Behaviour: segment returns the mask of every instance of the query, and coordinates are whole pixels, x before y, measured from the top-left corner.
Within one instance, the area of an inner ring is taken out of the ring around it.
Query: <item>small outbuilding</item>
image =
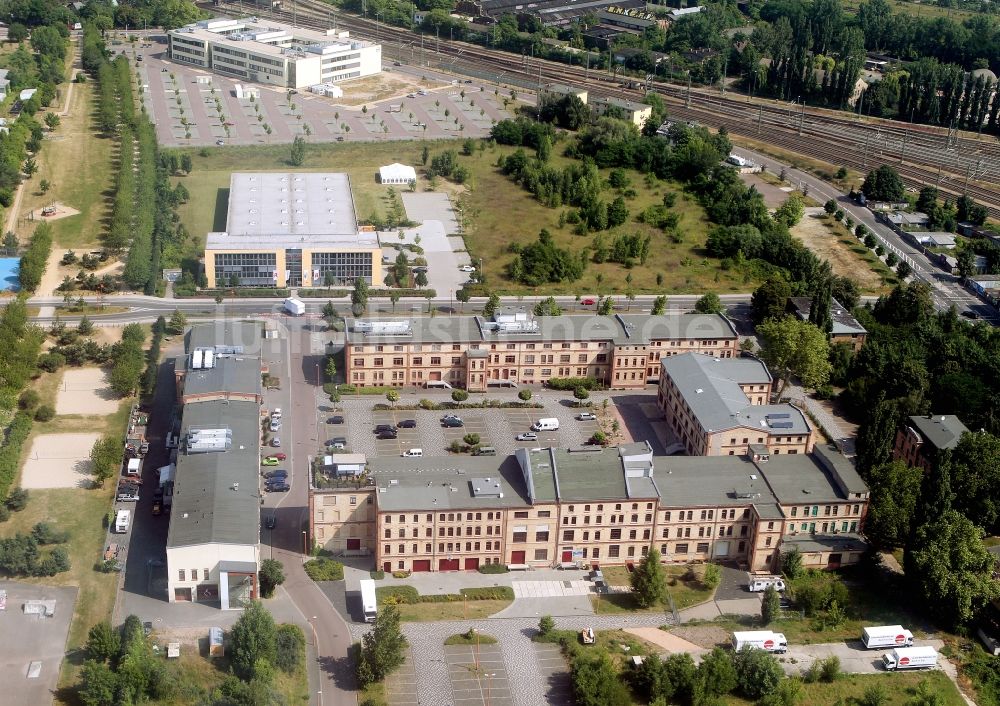
[[[414,168],[409,166],[398,163],[394,163],[386,166],[380,167],[379,174],[380,183],[385,184],[398,184],[407,185],[416,180],[416,173]]]

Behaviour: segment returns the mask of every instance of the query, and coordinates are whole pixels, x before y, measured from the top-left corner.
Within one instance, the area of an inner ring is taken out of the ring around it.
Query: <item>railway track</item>
[[[991,216],[1000,219],[1000,191],[984,184],[1000,183],[1000,144],[995,140],[977,140],[929,126],[911,125],[895,121],[862,119],[825,111],[769,102],[748,103],[742,98],[731,98],[672,84],[654,83],[651,90],[662,97],[672,117],[694,121],[713,128],[726,127],[731,134],[763,141],[785,150],[862,171],[886,164],[895,167],[909,186],[937,186],[943,194],[955,198],[965,193],[987,207]],[[255,9],[262,15],[287,23],[324,30],[335,26],[382,42],[384,56],[414,63],[420,46],[420,64],[454,71],[534,90],[542,82],[571,83],[585,88],[594,96],[641,100],[645,90],[622,87],[621,81],[608,74],[554,62],[524,57],[463,42],[442,41],[360,16],[340,14],[321,0],[297,0],[295,13],[285,9]],[[236,3],[224,2],[204,7],[239,12],[242,6]]]

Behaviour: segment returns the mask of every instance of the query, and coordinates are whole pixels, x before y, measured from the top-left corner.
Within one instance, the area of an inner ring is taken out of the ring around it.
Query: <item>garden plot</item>
[[[35,437],[22,471],[21,488],[32,489],[90,487],[92,481],[90,455],[92,447],[101,435],[97,433],[63,433],[59,434],[46,434]]]

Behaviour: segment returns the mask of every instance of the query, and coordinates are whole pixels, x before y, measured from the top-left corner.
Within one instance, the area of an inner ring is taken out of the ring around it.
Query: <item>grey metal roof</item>
[[[813,455],[771,455],[768,461],[757,463],[758,472],[767,482],[775,498],[783,504],[799,504],[843,501],[848,499],[838,483],[833,470]]]
[[[198,395],[224,391],[234,393],[261,394],[262,385],[260,359],[255,357],[234,356],[217,358],[214,367],[209,369],[188,369],[184,379],[184,395]]]
[[[476,509],[492,509],[508,507],[523,507],[529,505],[528,498],[519,465],[514,457],[466,457],[457,455],[442,457],[402,458],[375,457],[368,460],[368,468],[378,489],[376,501],[380,510],[387,511]],[[475,497],[472,485],[473,478],[501,480],[503,497]]]
[[[868,333],[865,329],[848,310],[835,299],[831,299],[831,317],[833,322],[832,335],[846,335]],[[808,320],[811,309],[811,299],[807,297],[793,297],[789,300],[794,307],[797,315],[803,321]]]
[[[261,348],[261,323],[252,321],[239,321],[223,319],[219,319],[208,323],[198,323],[191,326],[185,336],[185,349],[189,354],[196,348],[215,348],[219,346],[242,348],[242,355],[249,356],[259,356]]]
[[[538,326],[537,330],[530,332],[502,333],[488,330],[485,319],[477,316],[457,317],[425,317],[382,319],[377,321],[409,322],[409,332],[402,335],[375,335],[356,330],[356,323],[370,323],[369,319],[348,321],[348,342],[353,344],[376,343],[466,343],[579,341],[612,342],[619,345],[628,344],[644,345],[653,340],[704,338],[731,340],[739,338],[732,323],[722,315],[708,314],[623,314],[614,316],[572,315],[533,317]]]
[[[226,231],[221,233],[209,233],[207,241],[207,249],[241,248],[262,246],[271,249],[283,247],[313,248],[327,246],[355,246],[376,247],[379,241],[375,232],[359,232],[349,178],[345,173],[267,172],[232,173]]]
[[[662,456],[654,458],[656,483],[661,493],[661,505],[668,507],[686,507],[704,505],[732,505],[741,506],[758,502],[773,502],[773,497],[768,486],[751,460],[744,456]]]
[[[826,552],[839,552],[850,551],[857,552],[866,551],[869,545],[867,541],[858,534],[844,533],[832,535],[807,535],[803,534],[791,535],[785,535],[782,540],[782,544],[797,548],[803,553]]]
[[[229,450],[209,453],[190,454],[180,453],[177,459],[173,499],[167,541],[167,548],[211,543],[257,545],[259,538],[260,496],[259,485],[259,404],[255,402],[218,400],[184,405],[181,429],[182,438],[191,427],[212,428],[228,428],[232,430],[232,445]]]
[[[696,353],[685,353],[661,359],[664,374],[670,377],[704,431],[711,433],[744,427],[779,434],[802,434],[811,432],[811,425],[801,411],[789,404],[767,405],[752,405],[739,384],[768,384],[773,381],[764,364],[755,358],[719,359]]]
[[[911,426],[922,436],[925,441],[936,449],[950,449],[956,447],[962,434],[970,430],[954,415],[929,415],[925,416],[910,416],[909,421]]]
[[[839,479],[839,485],[842,491],[849,494],[866,494],[869,489],[857,471],[853,461],[842,454],[834,443],[821,444],[817,443],[813,449],[813,455],[819,463],[833,473],[835,482]]]
[[[621,459],[616,448],[585,447],[576,449],[553,449],[551,455],[558,484],[560,499],[564,501],[629,498]]]

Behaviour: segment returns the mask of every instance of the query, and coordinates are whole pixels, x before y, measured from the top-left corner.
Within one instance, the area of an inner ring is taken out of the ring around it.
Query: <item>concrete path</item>
[[[567,580],[563,581],[513,581],[511,585],[514,592],[515,598],[539,598],[590,595],[593,591],[593,583],[582,580]]]
[[[801,387],[790,383],[786,387],[781,396],[787,397],[800,406],[805,408],[813,418],[819,422],[844,455],[852,456],[855,454],[855,437],[844,430],[839,419],[830,413],[826,408],[813,398]]]

